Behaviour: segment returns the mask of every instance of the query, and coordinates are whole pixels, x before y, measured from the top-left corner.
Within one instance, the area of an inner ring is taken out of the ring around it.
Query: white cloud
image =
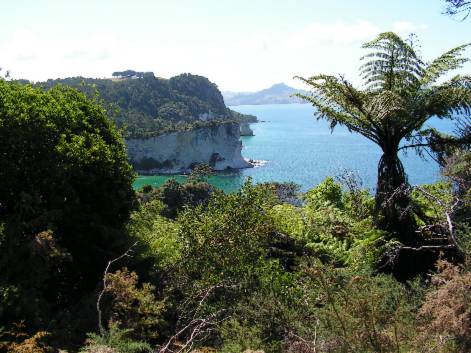
[[[0,42],[0,65],[11,70],[14,77],[23,77],[35,80],[79,75],[97,77],[106,77],[116,70],[129,69],[154,71],[158,76],[168,77],[184,72],[204,75],[224,89],[239,90],[253,90],[260,89],[281,81],[291,83],[294,75],[308,76],[320,72],[345,74],[355,81],[361,53],[360,44],[371,39],[381,31],[394,30],[401,33],[426,29],[422,26],[403,21],[391,24],[388,28],[383,28],[371,22],[362,20],[354,22],[317,22],[300,29],[277,36],[270,32],[254,33],[249,37],[221,43],[213,41],[209,38],[196,42],[182,40],[174,41],[165,33],[151,40],[138,38],[130,39],[122,39],[111,33],[99,33],[91,37],[80,37],[72,38],[66,35],[49,37],[33,31],[19,31],[5,41]]]
[[[367,21],[361,21],[351,24],[344,23],[339,21],[334,23],[315,23],[311,24],[301,31],[296,33],[291,34],[288,38],[287,45],[294,44],[294,43],[301,48],[306,46],[333,45],[342,45],[349,44],[364,40],[375,35],[379,31],[378,27]]]
[[[427,26],[424,24],[416,24],[406,21],[398,21],[393,23],[392,30],[393,31],[401,35],[406,35],[412,33],[417,33],[427,29]]]

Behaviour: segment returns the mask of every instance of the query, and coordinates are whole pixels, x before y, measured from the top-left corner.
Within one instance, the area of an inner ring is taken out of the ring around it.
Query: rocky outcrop
[[[216,170],[237,169],[253,167],[241,156],[242,143],[240,139],[240,126],[236,123],[225,123],[219,125],[187,131],[182,131],[144,139],[128,139],[126,142],[129,159],[138,173],[145,174],[170,174],[186,172],[197,164],[208,164]]]
[[[243,136],[254,136],[253,130],[250,127],[249,123],[245,122],[242,122],[240,125],[240,135]]]

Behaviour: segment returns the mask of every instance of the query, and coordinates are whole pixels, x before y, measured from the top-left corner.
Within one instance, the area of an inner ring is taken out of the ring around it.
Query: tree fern
[[[471,77],[459,75],[438,84],[443,76],[460,67],[469,60],[463,55],[469,44],[460,46],[449,51],[427,64],[423,62],[413,45],[404,40],[394,33],[388,32],[379,35],[376,39],[362,46],[370,52],[362,57],[363,64],[360,68],[360,75],[363,81],[363,88],[356,88],[341,76],[319,75],[308,78],[297,77],[311,87],[311,95],[298,94],[299,97],[312,104],[316,109],[316,116],[329,122],[332,129],[338,124],[343,125],[353,132],[359,133],[379,146],[384,151],[378,166],[378,177],[376,198],[377,224],[382,228],[398,235],[404,243],[412,243],[416,241],[415,235],[414,218],[410,211],[410,199],[407,190],[408,181],[401,162],[398,157],[399,150],[429,144],[423,139],[427,134],[423,127],[426,121],[433,116],[441,118],[454,118],[458,115],[469,115],[471,111]],[[404,141],[412,141],[411,145],[404,145]]]

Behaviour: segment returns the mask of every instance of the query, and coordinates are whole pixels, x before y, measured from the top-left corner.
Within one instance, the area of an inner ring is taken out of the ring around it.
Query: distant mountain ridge
[[[299,98],[291,96],[296,93],[308,93],[305,91],[291,87],[283,83],[273,85],[269,88],[255,92],[232,92],[228,91],[222,92],[224,98],[225,104],[229,106],[246,105],[278,104],[289,104],[302,102]]]

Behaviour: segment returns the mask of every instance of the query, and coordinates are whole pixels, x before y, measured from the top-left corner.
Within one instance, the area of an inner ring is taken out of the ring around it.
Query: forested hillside
[[[167,79],[157,77],[151,72],[137,72],[129,70],[122,72],[114,72],[114,79],[98,79],[78,77],[52,80],[37,84],[48,89],[60,84],[75,88],[91,97],[98,94],[108,109],[108,114],[119,128],[123,128],[125,137],[149,137],[180,130],[186,130],[218,123],[225,121],[253,121],[257,119],[252,116],[248,116],[232,111],[225,106],[223,98],[216,85],[204,77],[190,74],[183,74]]]

